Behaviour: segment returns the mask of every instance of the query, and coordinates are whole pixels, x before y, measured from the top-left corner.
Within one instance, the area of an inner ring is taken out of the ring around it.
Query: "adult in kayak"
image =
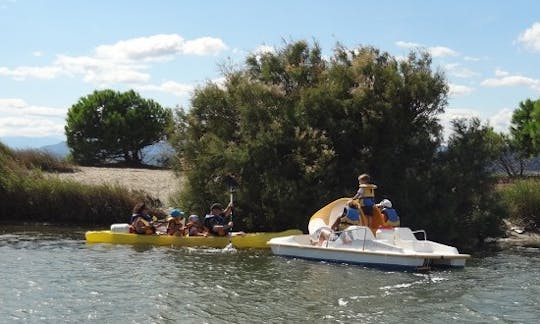
[[[205,216],[204,222],[204,226],[210,234],[220,236],[226,236],[232,229],[233,225],[232,221],[228,220],[232,212],[233,205],[231,201],[224,211],[220,203],[215,203],[210,206],[210,213]]]
[[[154,225],[153,227],[153,222],[152,218],[148,213],[149,209],[144,202],[141,202],[136,204],[133,210],[131,218],[131,222],[130,232],[131,230],[135,233],[140,234],[154,234],[156,231]]]

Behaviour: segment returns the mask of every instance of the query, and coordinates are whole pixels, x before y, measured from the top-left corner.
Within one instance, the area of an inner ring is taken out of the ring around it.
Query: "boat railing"
[[[353,227],[355,228],[346,229],[342,231],[337,231],[333,233],[330,237],[330,239],[326,241],[326,247],[328,247],[329,241],[335,241],[340,238],[341,238],[343,242],[351,242],[357,240],[362,240],[362,250],[365,250],[365,245],[367,234],[368,227]],[[361,230],[362,234],[358,234]]]
[[[421,233],[423,234],[423,240],[426,241],[427,241],[427,232],[424,230],[414,230],[416,231],[412,231],[413,235],[417,236],[414,234]]]

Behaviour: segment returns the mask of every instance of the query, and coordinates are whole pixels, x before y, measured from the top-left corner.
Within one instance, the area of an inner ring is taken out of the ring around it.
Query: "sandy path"
[[[181,180],[175,175],[173,171],[167,170],[121,168],[82,167],[78,167],[79,171],[72,173],[59,173],[56,175],[62,179],[68,179],[87,184],[102,184],[117,185],[131,189],[138,189],[146,191],[154,197],[158,198],[166,205],[168,205],[169,196],[175,193],[180,187]]]

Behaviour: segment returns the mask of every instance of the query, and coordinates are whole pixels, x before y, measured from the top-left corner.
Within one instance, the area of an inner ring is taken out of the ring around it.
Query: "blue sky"
[[[372,45],[397,57],[403,57],[413,48],[424,48],[431,52],[434,59],[433,67],[445,72],[451,89],[449,104],[441,120],[446,126],[451,118],[477,116],[500,131],[507,130],[512,112],[523,99],[540,99],[540,2],[523,0],[509,1],[484,0],[466,1],[385,1],[305,0],[241,1],[139,1],[0,0],[0,140],[13,147],[37,147],[62,141],[66,112],[79,99],[98,89],[109,88],[120,91],[135,89],[144,97],[156,100],[163,106],[189,108],[189,100],[193,89],[207,81],[220,81],[220,65],[232,63],[241,67],[246,54],[283,47],[284,41],[306,40],[318,42],[329,57],[337,41],[350,48],[362,45]]]

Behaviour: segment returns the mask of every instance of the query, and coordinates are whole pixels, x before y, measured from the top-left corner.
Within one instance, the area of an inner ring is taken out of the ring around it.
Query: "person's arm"
[[[230,202],[227,206],[225,210],[224,209],[224,213],[225,217],[229,217],[231,215],[233,207],[234,207],[232,202]]]

